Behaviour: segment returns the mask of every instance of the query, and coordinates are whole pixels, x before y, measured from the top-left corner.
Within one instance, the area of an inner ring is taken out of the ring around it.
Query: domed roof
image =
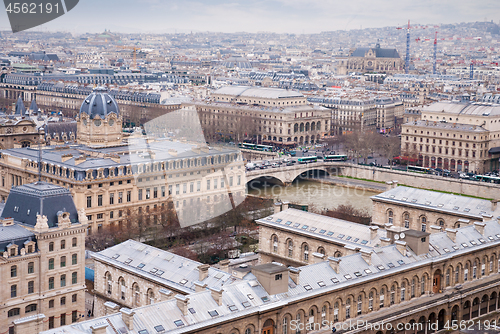
[[[97,87],[83,102],[80,108],[80,114],[85,113],[89,115],[91,119],[92,119],[98,115],[102,118],[105,118],[108,114],[112,113],[119,114],[119,109],[117,104],[114,98],[108,93],[106,88],[102,87]]]

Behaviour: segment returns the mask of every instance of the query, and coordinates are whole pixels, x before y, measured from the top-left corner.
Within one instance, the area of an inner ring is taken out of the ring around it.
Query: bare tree
[[[391,137],[382,137],[380,148],[384,156],[388,158],[390,162],[390,167],[392,171],[393,161],[393,157],[399,155],[401,148],[401,140],[399,137],[393,136],[395,137],[389,136]]]

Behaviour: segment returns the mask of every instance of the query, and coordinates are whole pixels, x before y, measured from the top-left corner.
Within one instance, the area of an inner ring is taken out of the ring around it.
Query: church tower
[[[115,99],[108,93],[106,88],[102,87],[97,87],[82,103],[79,114],[77,118],[77,142],[91,147],[103,147],[120,145],[122,142],[122,117]]]

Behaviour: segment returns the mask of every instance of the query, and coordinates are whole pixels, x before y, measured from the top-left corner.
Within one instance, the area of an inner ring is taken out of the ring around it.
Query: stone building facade
[[[3,333],[32,333],[62,326],[79,321],[85,316],[85,243],[86,217],[83,211],[77,213],[69,191],[65,188],[42,182],[38,182],[13,188],[1,214],[0,249],[2,255],[0,263],[0,279],[3,285],[0,295],[2,302],[0,306],[0,327]]]
[[[399,227],[423,231],[433,233],[443,231],[448,228],[456,228],[471,225],[476,221],[481,221],[486,217],[498,216],[500,212],[497,208],[497,201],[493,201],[425,190],[421,189],[394,185],[395,187],[383,193],[371,197],[373,203],[372,210],[372,224],[382,227],[388,224]]]
[[[450,327],[455,322],[481,319],[490,325],[498,320],[499,292],[497,281],[499,276],[500,224],[495,218],[471,225],[430,234],[426,232],[407,229],[403,232],[394,228],[378,229],[379,236],[365,245],[353,239],[346,240],[345,235],[364,237],[362,230],[349,225],[342,240],[350,246],[355,246],[352,253],[340,257],[316,258],[315,262],[304,266],[287,268],[278,264],[266,264],[248,268],[242,280],[221,287],[196,292],[187,296],[177,295],[172,299],[134,309],[122,308],[117,312],[106,315],[103,327],[124,327],[134,331],[163,329],[166,333],[180,331],[184,333],[261,333],[268,334],[297,332],[298,326],[301,333],[331,333],[331,325],[347,328],[341,332],[383,334],[390,323],[389,332],[406,330],[412,333],[425,333]],[[311,230],[310,218],[312,214],[295,215],[291,229],[321,234],[318,230]],[[289,209],[263,219],[283,226],[287,220],[277,221],[292,213]],[[333,223],[331,239],[338,238],[344,230],[334,230],[342,224]],[[83,328],[96,327],[103,322],[86,321]],[[356,327],[359,321],[371,323],[373,327]],[[77,327],[69,325],[64,330],[74,333]],[[355,328],[349,328],[349,323],[354,324]],[[55,333],[47,330],[44,334]]]
[[[341,75],[345,75],[351,72],[356,72],[363,73],[372,72],[392,74],[397,73],[402,73],[404,70],[404,63],[396,49],[391,49],[381,48],[379,44],[377,43],[375,48],[359,48],[351,50],[347,59],[343,58],[340,59],[337,67],[337,73]]]
[[[98,231],[103,227],[111,225],[120,228],[126,225],[131,216],[139,214],[148,223],[159,222],[171,202],[180,220],[194,224],[224,213],[244,199],[246,182],[242,156],[237,150],[225,148],[208,148],[204,142],[200,127],[188,126],[186,131],[193,131],[201,136],[198,142],[174,141],[167,138],[157,140],[139,133],[129,137],[127,142],[122,142],[121,124],[122,120],[121,114],[112,97],[103,91],[96,91],[90,98],[102,101],[88,109],[84,100],[77,124],[82,135],[80,144],[44,147],[42,151],[41,180],[68,188],[72,193],[77,208],[86,210],[89,223],[87,232]],[[39,152],[36,148],[25,147],[2,151],[0,159],[1,172],[0,195],[5,201],[11,187],[37,181],[39,172],[38,158]],[[152,125],[151,134],[164,135],[168,128],[156,129]],[[195,110],[176,113],[193,115],[197,119]],[[197,205],[199,210],[194,211],[187,208]],[[153,125],[161,123],[161,119],[156,119]]]

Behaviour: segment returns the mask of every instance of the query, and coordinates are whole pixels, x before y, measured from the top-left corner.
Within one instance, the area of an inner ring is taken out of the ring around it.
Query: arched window
[[[11,298],[13,298],[17,297],[17,285],[11,285]]]
[[[369,295],[369,299],[368,310],[371,311],[373,310],[373,292],[370,292]]]
[[[361,315],[362,311],[362,295],[360,295],[358,296],[357,309],[357,315]]]
[[[411,298],[414,298],[415,296],[415,290],[417,283],[417,278],[413,278],[412,280],[411,287]]]
[[[323,305],[321,313],[321,323],[323,324],[326,320],[326,315],[327,309],[326,305]]]
[[[406,286],[405,282],[402,282],[401,287],[400,294],[401,292],[401,301],[405,301]]]
[[[303,249],[303,259],[306,263],[308,261],[309,257],[309,249],[307,244],[304,244]]]
[[[388,222],[389,224],[393,224],[393,212],[394,211],[390,210],[388,212]]]
[[[133,286],[134,296],[134,300],[135,306],[140,306],[140,288],[138,284],[136,283],[134,283]]]
[[[350,319],[351,313],[350,315],[351,300],[348,298],[346,302],[345,311],[345,315],[346,319]]]
[[[272,243],[273,241],[273,252],[275,252],[275,254],[278,250],[278,238],[275,234],[273,237]]]
[[[49,245],[49,252],[55,251],[54,250],[54,242],[50,242]]]
[[[282,333],[284,334],[288,334],[289,325],[288,324],[288,318],[286,315],[283,319],[282,328]],[[248,328],[245,330],[245,334],[251,334],[251,330],[252,329]]]
[[[72,284],[77,284],[77,272],[73,272],[72,275]]]
[[[385,289],[383,287],[380,292],[379,299],[379,308],[383,308],[384,306],[385,293]]]
[[[339,319],[339,304],[337,301],[334,305],[334,322],[337,322]]]
[[[391,286],[390,297],[390,305],[396,304],[395,303],[395,285],[393,285]]]
[[[296,334],[300,334],[301,333],[300,328],[303,327],[299,324],[301,324],[301,316],[299,311],[296,315],[296,323],[297,325]]]
[[[323,255],[326,255],[325,249],[323,247],[319,247],[317,251],[319,253]]]
[[[468,279],[468,275],[469,267],[468,262],[465,266],[464,273],[464,281],[465,283]]]
[[[125,293],[126,291],[125,280],[122,278],[119,279],[119,284],[121,292],[121,299],[124,300],[125,300]]]
[[[20,308],[14,308],[8,311],[8,317],[11,317],[16,316],[20,314]]]
[[[76,247],[77,245],[77,238],[75,237],[73,238],[72,239],[72,247]]]
[[[481,276],[484,276],[486,273],[486,261],[483,257],[483,261],[481,265]]]
[[[106,279],[107,288],[107,292],[110,296],[112,293],[112,277],[110,273],[108,272],[106,275],[105,279]]]
[[[404,216],[404,224],[405,228],[409,228],[410,226],[410,217],[408,213],[405,213]]]
[[[294,241],[290,240],[288,242],[288,257],[293,257],[293,242]]]
[[[446,273],[445,282],[446,286],[450,286],[450,269],[448,269]]]
[[[425,294],[425,290],[426,278],[427,277],[423,276],[421,282],[421,295],[424,295]]]
[[[62,256],[60,259],[60,266],[61,268],[66,266],[66,256]]]
[[[65,249],[65,240],[61,240],[60,244],[61,248],[61,249]]]
[[[459,282],[459,278],[460,270],[458,264],[457,267],[455,269],[455,282],[453,283],[458,284]]]
[[[147,295],[148,297],[148,304],[153,304],[154,302],[154,293],[152,289],[148,289]]]

